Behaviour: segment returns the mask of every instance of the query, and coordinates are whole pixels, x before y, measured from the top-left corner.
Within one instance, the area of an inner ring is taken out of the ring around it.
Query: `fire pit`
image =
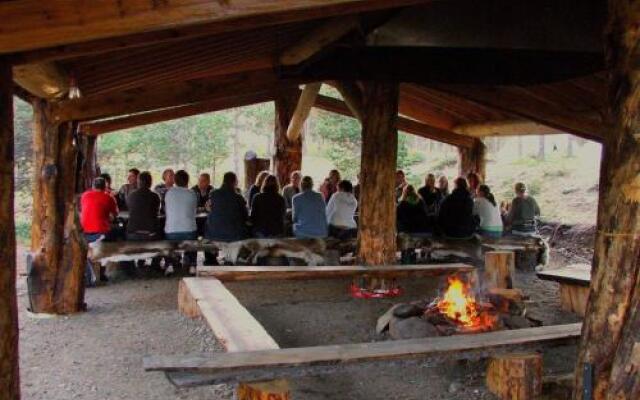
[[[540,321],[528,317],[521,292],[515,289],[503,290],[498,289],[483,291],[475,290],[471,283],[459,276],[453,276],[448,278],[446,286],[441,295],[433,299],[395,305],[384,314],[378,321],[377,329],[379,334],[388,328],[390,335],[393,339],[404,339],[434,336],[447,336],[457,334],[466,334],[507,329],[517,329],[538,326],[542,325]]]

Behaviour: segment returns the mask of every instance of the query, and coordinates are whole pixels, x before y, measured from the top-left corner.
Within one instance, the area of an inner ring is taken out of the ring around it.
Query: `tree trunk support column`
[[[275,151],[274,158],[274,172],[281,186],[288,184],[291,173],[302,168],[302,145],[303,135],[299,135],[296,139],[290,140],[287,136],[287,131],[297,105],[299,96],[297,91],[285,92],[278,95],[275,100],[275,128],[274,137]]]
[[[29,273],[30,287],[30,299],[32,311],[36,313],[66,314],[84,311],[84,276],[87,247],[81,232],[77,210],[76,183],[79,175],[78,160],[78,151],[74,139],[76,123],[55,123],[50,117],[50,107],[45,101],[37,100],[33,103],[34,111],[34,166],[35,174],[33,195],[34,199],[32,231],[32,250],[34,257],[32,269]]]
[[[0,154],[2,158],[0,162],[0,307],[0,391],[2,398],[11,399],[20,399],[20,394],[18,343],[18,320],[16,290],[16,254],[14,208],[14,138],[13,115],[13,85],[11,65],[0,60]]]
[[[486,174],[486,145],[479,139],[475,139],[473,147],[467,148],[459,147],[460,167],[459,172],[461,176],[465,177],[472,172],[477,173],[481,178],[484,181]]]
[[[396,264],[396,214],[395,181],[398,135],[397,130],[397,122],[399,89],[396,83],[369,82],[364,84],[363,99],[364,108],[362,126],[361,172],[360,181],[361,186],[357,260],[359,264],[367,266],[380,266]],[[369,295],[380,292],[395,290],[392,283],[372,278],[362,278],[354,283],[354,288],[368,289]]]
[[[609,0],[609,22],[605,39],[609,73],[609,113],[612,129],[605,141],[601,168],[598,219],[591,285],[576,370],[575,400],[583,400],[585,391],[593,390],[593,399],[631,400],[640,398],[640,143],[640,74],[638,63],[640,56],[640,31],[637,26],[640,19],[640,1]],[[588,386],[592,379],[593,388]]]

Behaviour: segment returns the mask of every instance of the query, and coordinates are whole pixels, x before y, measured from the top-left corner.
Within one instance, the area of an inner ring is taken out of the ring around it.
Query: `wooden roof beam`
[[[219,98],[189,105],[169,108],[117,118],[83,123],[79,125],[80,132],[87,135],[94,136],[116,131],[183,118],[206,113],[232,108],[245,106],[273,100],[275,97],[274,91],[268,91],[243,95],[235,97]]]
[[[527,120],[505,120],[501,121],[489,121],[482,123],[477,123],[457,125],[453,129],[454,132],[466,135],[480,138],[490,136],[507,136],[530,135],[564,134],[568,132],[545,125]]]
[[[569,133],[591,140],[602,142],[609,129],[599,116],[572,113],[548,103],[532,95],[528,95],[526,88],[514,87],[463,85],[432,85],[430,88],[474,102],[513,115],[523,118]]]
[[[473,146],[476,139],[449,131],[434,127],[421,122],[402,117],[398,117],[398,130],[433,140],[460,147],[465,147],[469,148]],[[315,107],[349,117],[354,117],[348,106],[342,101],[327,96],[319,95],[316,100]]]
[[[305,85],[300,96],[287,130],[287,138],[291,141],[297,140],[301,133],[304,125],[314,104],[321,87],[322,83],[318,82]]]
[[[293,86],[296,82],[279,80],[271,70],[263,70],[239,74],[220,76],[205,79],[177,82],[155,86],[132,89],[108,95],[83,98],[61,102],[54,107],[53,114],[57,121],[87,121],[108,118],[197,103],[210,99],[228,97],[236,93],[253,93],[271,90],[280,87]]]
[[[360,19],[358,15],[346,15],[348,16],[336,17],[319,26],[312,31],[298,42],[283,51],[279,59],[280,64],[286,66],[296,65],[305,61],[313,56],[334,42],[360,27]]]
[[[201,26],[195,31],[201,34],[209,34],[277,24],[394,8],[428,2],[430,0],[396,0],[392,2],[385,0],[306,0],[302,1],[278,0],[263,1],[247,0],[222,1],[216,0],[180,1],[158,1],[138,0],[87,2],[83,0],[17,0],[8,2],[0,2],[0,18],[3,22],[3,28],[0,34],[0,53],[13,53],[83,42],[165,30],[171,31],[174,36],[180,36],[181,29],[193,26]],[[113,41],[113,47],[123,46],[123,42]]]
[[[13,67],[13,77],[15,82],[31,94],[37,97],[50,100],[63,98],[69,92],[70,79],[69,75],[60,66],[53,62],[43,62],[45,63],[26,64]]]

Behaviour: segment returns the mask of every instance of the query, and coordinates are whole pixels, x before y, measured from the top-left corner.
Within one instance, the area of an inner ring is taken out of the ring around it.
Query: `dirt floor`
[[[183,317],[178,313],[176,301],[178,277],[168,278],[154,276],[115,282],[87,291],[88,312],[74,316],[45,319],[29,316],[25,280],[19,279],[21,359],[23,398],[28,399],[233,399],[233,388],[225,385],[188,389],[175,389],[161,373],[147,373],[142,370],[142,357],[148,354],[184,354],[222,351],[204,322]],[[403,298],[392,300],[354,300],[346,293],[347,281],[275,282],[234,283],[227,286],[264,326],[281,347],[289,347],[384,340],[389,339],[374,332],[376,319],[394,302],[426,298],[435,295],[438,281],[425,279],[412,282],[401,282],[407,291]],[[434,366],[408,366],[402,368],[383,366],[361,368],[353,371],[292,381],[293,398],[314,400],[329,399],[494,399],[484,388],[484,364],[480,362],[455,362]],[[546,325],[579,321],[576,316],[559,310],[557,284],[538,280],[533,273],[518,272],[516,286],[524,289],[531,297],[530,312],[543,320]],[[545,360],[545,374],[572,371],[576,348],[564,347],[551,350]],[[553,249],[552,266],[580,260],[571,256],[571,250],[559,252]],[[566,249],[560,237],[556,248]]]

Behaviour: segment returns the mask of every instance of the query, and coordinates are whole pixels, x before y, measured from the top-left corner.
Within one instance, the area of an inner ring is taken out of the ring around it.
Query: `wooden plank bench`
[[[192,318],[200,316],[206,320],[218,340],[230,354],[234,352],[241,352],[279,349],[278,345],[262,326],[221,282],[213,278],[183,278],[180,283],[178,298],[179,309],[184,314]],[[266,381],[248,383],[238,382],[237,393],[237,400],[267,399],[278,400],[289,399],[289,388],[287,382],[282,380],[264,380]],[[191,386],[211,383],[212,377],[205,373],[177,371],[173,372],[168,371],[167,375],[168,379],[177,386]]]
[[[334,372],[354,366],[370,363],[391,363],[395,365],[404,361],[423,363],[451,360],[483,358],[544,345],[573,343],[580,337],[581,323],[514,330],[443,337],[364,343],[266,350],[195,356],[149,356],[144,358],[144,368],[148,371],[157,371],[191,373],[206,373],[210,379],[208,383],[224,383],[315,375]]]
[[[295,266],[201,266],[197,268],[197,275],[203,277],[214,277],[222,281],[276,280],[280,279],[289,280],[298,280],[344,278],[365,275],[386,278],[398,278],[432,276],[445,275],[457,273],[468,273],[476,270],[472,265],[454,263],[452,264],[407,265],[376,267],[354,266],[317,266],[313,267]]]
[[[573,264],[561,268],[544,270],[537,273],[538,278],[545,280],[559,282],[559,290],[561,307],[565,310],[575,312],[581,316],[585,315],[589,294],[589,289],[591,277],[591,266],[587,264]]]

